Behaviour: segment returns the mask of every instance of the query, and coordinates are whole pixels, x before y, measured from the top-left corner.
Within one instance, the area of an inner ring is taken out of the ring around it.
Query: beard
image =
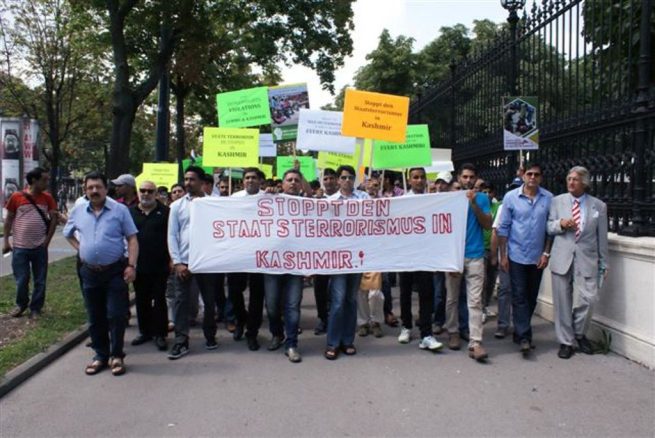
[[[143,207],[147,208],[151,208],[155,206],[157,201],[153,199],[151,200],[142,200],[141,203]]]

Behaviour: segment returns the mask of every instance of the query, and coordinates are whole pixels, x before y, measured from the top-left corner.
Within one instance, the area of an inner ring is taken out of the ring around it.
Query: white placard
[[[353,154],[355,150],[355,137],[346,137],[341,135],[341,127],[343,116],[343,112],[301,109],[300,110],[296,147],[300,149],[319,151],[325,151],[349,154]]]
[[[190,270],[195,273],[259,272],[275,274],[289,273],[298,275],[401,271],[436,271],[461,272],[463,268],[468,202],[464,191],[447,193],[366,200],[333,200],[306,198],[281,195],[263,195],[238,198],[197,198],[191,205],[190,248]]]
[[[259,157],[277,157],[277,147],[273,140],[273,134],[261,133],[259,135]]]

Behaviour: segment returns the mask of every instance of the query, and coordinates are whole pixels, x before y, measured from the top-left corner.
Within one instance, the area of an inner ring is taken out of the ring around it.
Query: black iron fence
[[[540,163],[544,168],[544,185],[555,194],[564,193],[566,172],[574,165],[583,165],[590,170],[592,177],[591,192],[608,203],[611,231],[634,236],[655,235],[655,71],[653,67],[655,19],[651,0],[545,0],[525,6],[522,18],[511,13],[508,28],[468,58],[451,64],[451,78],[442,83],[420,91],[410,107],[410,122],[430,124],[432,147],[452,148],[455,165],[468,161],[478,165],[481,177],[492,182],[503,193],[519,167],[518,152],[503,151],[501,103],[504,96],[538,96],[538,118],[540,133],[540,149],[526,154],[525,158]]]

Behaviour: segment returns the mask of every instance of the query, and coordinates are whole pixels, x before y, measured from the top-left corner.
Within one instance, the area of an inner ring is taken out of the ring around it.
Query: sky
[[[353,83],[353,77],[358,68],[366,64],[365,56],[377,47],[379,35],[385,28],[389,30],[393,38],[402,35],[415,38],[414,50],[418,51],[430,42],[439,36],[439,29],[444,26],[451,26],[460,23],[471,29],[475,19],[489,19],[498,23],[506,20],[508,13],[502,7],[499,0],[357,0],[353,5],[355,30],[352,34],[353,46],[352,56],[346,59],[344,66],[335,73],[335,92],[339,91],[344,85]],[[332,102],[334,98],[328,91],[322,90],[318,77],[312,70],[301,66],[284,66],[282,72],[285,83],[308,82],[311,109],[318,108]]]

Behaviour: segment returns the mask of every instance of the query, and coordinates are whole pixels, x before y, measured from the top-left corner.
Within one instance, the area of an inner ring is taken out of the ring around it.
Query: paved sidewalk
[[[416,339],[409,346],[396,343],[397,330],[385,327],[386,335],[383,339],[357,338],[358,354],[331,362],[321,357],[326,337],[312,335],[315,313],[312,290],[305,288],[300,346],[304,361],[300,364],[290,364],[281,352],[249,352],[244,341],[235,343],[224,329],[219,330],[219,350],[205,352],[200,328],[192,331],[191,354],[177,361],[170,361],[151,344],[129,347],[129,341],[136,335],[134,327],[127,332],[127,375],[115,378],[107,370],[92,378],[83,374],[84,365],[91,359],[91,351],[82,344],[0,400],[0,435],[4,437],[69,436],[382,436],[653,436],[655,429],[655,373],[614,354],[590,356],[579,354],[567,361],[556,358],[557,347],[551,323],[535,318],[535,354],[529,361],[521,358],[511,340],[493,340],[493,320],[485,326],[486,345],[491,357],[487,364],[478,364],[467,357],[465,350],[434,354],[418,350]],[[269,336],[266,329],[259,335],[263,345]]]
[[[62,233],[63,228],[62,226],[58,226],[48,250],[48,262],[50,263],[68,257],[73,256],[77,253],[66,240]],[[12,266],[12,255],[0,258],[0,276],[10,275],[13,273]]]

